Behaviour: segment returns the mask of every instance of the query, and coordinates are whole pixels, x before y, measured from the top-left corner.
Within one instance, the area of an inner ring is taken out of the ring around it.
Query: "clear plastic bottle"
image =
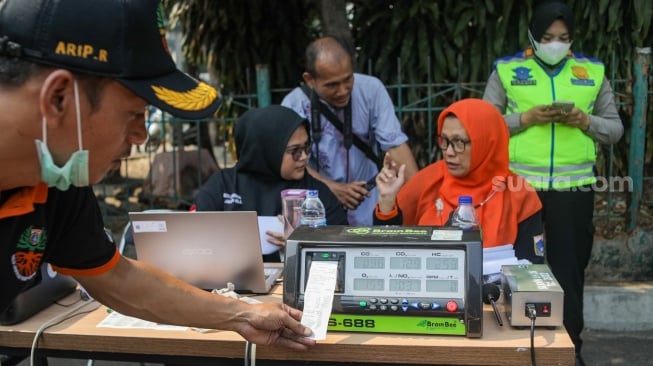
[[[303,203],[301,207],[302,216],[301,223],[310,227],[319,227],[327,225],[326,220],[325,208],[321,200],[319,199],[317,190],[309,190]]]
[[[459,205],[454,211],[451,217],[451,225],[459,227],[464,230],[478,229],[478,218],[475,210],[472,204],[472,200],[471,196],[460,196],[458,200]]]

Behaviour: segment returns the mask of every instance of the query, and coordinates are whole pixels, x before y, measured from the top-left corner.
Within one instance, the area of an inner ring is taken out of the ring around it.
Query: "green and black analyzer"
[[[305,291],[312,263],[316,261],[337,261],[336,283],[328,331],[335,331],[454,335],[477,338],[482,336],[483,305],[482,300],[482,244],[479,230],[465,231],[453,227],[403,226],[369,226],[365,227],[343,226],[330,226],[314,228],[299,225],[286,241],[283,293],[283,303],[303,310]]]

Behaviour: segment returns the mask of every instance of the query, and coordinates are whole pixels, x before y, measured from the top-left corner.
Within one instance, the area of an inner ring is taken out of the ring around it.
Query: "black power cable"
[[[531,363],[532,366],[536,366],[535,352],[534,339],[535,324],[536,316],[536,310],[534,304],[527,304],[526,307],[527,313],[530,320],[530,341]]]

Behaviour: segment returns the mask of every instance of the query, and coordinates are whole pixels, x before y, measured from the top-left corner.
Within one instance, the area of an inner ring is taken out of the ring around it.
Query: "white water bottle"
[[[451,218],[451,225],[459,227],[464,230],[478,229],[478,218],[475,210],[472,204],[472,200],[471,196],[460,196],[458,200],[459,205],[454,211]]]
[[[303,203],[301,207],[302,216],[301,223],[310,227],[319,227],[327,225],[326,220],[325,208],[318,196],[318,190],[309,190]]]

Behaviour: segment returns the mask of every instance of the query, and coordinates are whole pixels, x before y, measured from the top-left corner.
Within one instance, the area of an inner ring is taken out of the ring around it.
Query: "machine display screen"
[[[354,258],[354,268],[359,269],[380,269],[385,268],[385,257],[362,257],[358,256]]]
[[[426,259],[426,270],[457,270],[459,262],[456,258],[445,258],[431,257]]]
[[[354,296],[385,297],[464,298],[465,294],[466,264],[466,251],[461,249],[415,248],[350,247],[337,249],[321,248],[312,248],[303,254],[304,258],[319,258],[319,260],[338,260],[340,275],[336,293]]]
[[[456,280],[426,280],[426,292],[445,292],[458,293],[458,286],[459,282]]]
[[[390,264],[389,269],[408,269],[417,270],[421,269],[422,262],[421,258],[415,257],[390,257]]]
[[[385,287],[385,281],[382,279],[377,279],[355,278],[353,284],[354,290],[359,291],[383,291]]]
[[[421,285],[422,281],[417,279],[389,279],[389,290],[392,291],[403,292],[407,291],[412,292],[417,292],[421,291]]]

